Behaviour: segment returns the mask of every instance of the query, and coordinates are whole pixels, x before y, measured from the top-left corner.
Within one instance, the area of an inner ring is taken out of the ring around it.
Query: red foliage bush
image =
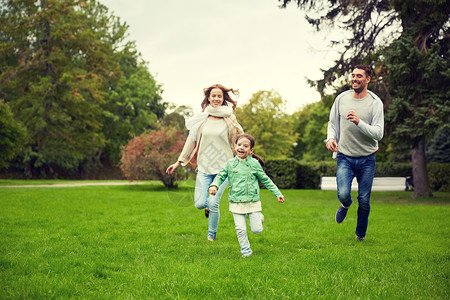
[[[120,167],[125,177],[129,180],[152,180],[157,179],[162,181],[167,188],[172,188],[177,186],[177,182],[182,176],[182,169],[179,167],[173,175],[166,174],[165,171],[169,165],[176,161],[182,150],[186,136],[183,132],[172,128],[164,128],[143,134],[130,140],[128,144],[122,148],[122,157],[120,163]]]

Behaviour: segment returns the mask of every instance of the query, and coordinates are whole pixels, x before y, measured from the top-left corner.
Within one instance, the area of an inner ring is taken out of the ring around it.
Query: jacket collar
[[[243,160],[240,160],[236,155],[234,158],[233,163],[233,167],[237,166],[239,162],[242,162],[246,164],[246,165],[250,165],[250,163],[251,159],[252,159],[250,155],[248,156]]]

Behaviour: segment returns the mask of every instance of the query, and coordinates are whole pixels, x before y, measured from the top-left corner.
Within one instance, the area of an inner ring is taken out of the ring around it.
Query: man
[[[336,174],[337,186],[337,195],[341,204],[336,213],[336,223],[342,223],[352,202],[351,195],[351,186],[353,178],[357,177],[358,187],[358,205],[356,235],[357,240],[364,241],[366,234],[370,209],[370,198],[375,169],[375,153],[378,149],[378,141],[382,139],[384,130],[384,123],[383,104],[379,97],[367,90],[367,86],[371,79],[372,74],[371,67],[364,65],[356,65],[350,78],[353,90],[346,91],[337,96],[331,109],[328,123],[326,145],[327,149],[333,152],[333,158],[337,158],[337,170]]]

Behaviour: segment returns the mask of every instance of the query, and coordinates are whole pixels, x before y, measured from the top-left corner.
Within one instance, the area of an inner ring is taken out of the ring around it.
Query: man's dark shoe
[[[347,215],[348,207],[347,208],[342,205],[338,208],[338,209],[336,213],[335,219],[337,223],[342,223]]]

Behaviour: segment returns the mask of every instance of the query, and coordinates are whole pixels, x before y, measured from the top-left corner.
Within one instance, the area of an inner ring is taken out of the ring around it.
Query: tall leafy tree
[[[100,123],[101,105],[105,96],[105,81],[102,75],[117,73],[117,66],[106,64],[108,54],[112,48],[101,41],[105,31],[106,19],[96,26],[87,19],[96,16],[79,13],[87,8],[84,2],[43,0],[38,2],[22,1],[3,1],[1,15],[1,36],[4,41],[0,54],[7,58],[8,63],[2,65],[2,72],[0,76],[2,97],[9,103],[17,118],[26,125],[30,141],[24,159],[38,168],[45,165],[56,164],[66,168],[75,168],[86,156],[93,155],[104,140],[100,133],[102,124]],[[100,14],[99,10],[92,9],[92,14]]]
[[[325,105],[325,101],[320,101],[315,103],[310,112],[310,121],[306,124],[305,128],[304,141],[306,145],[305,153],[303,157],[305,160],[312,161],[316,161],[331,160],[332,157],[329,151],[325,148],[324,143],[324,137],[327,133],[327,123],[329,116],[329,108]]]
[[[7,168],[10,162],[21,148],[23,145],[25,138],[25,130],[21,124],[17,123],[14,118],[12,113],[8,105],[1,100],[0,101],[0,168]]]
[[[294,130],[297,134],[297,139],[294,145],[293,154],[292,156],[300,161],[304,157],[307,148],[308,142],[305,137],[306,127],[310,120],[310,111],[314,108],[315,103],[309,103],[297,111],[292,115],[293,121]]]
[[[101,159],[105,154],[115,156],[114,161],[119,159],[119,149],[132,135],[152,126],[157,116],[163,114],[164,107],[160,102],[159,87],[148,72],[131,45],[124,43],[127,27],[114,16],[109,16],[107,8],[93,0],[40,0],[36,1],[16,0],[0,0],[0,79],[0,95],[10,106],[16,118],[26,126],[28,136],[26,148],[19,159],[23,167],[29,170],[35,168],[48,172],[53,166],[74,172],[82,165],[90,161]]]
[[[245,132],[250,134],[255,137],[256,141],[255,152],[260,155],[265,159],[270,158],[286,158],[291,156],[293,147],[297,137],[293,129],[293,122],[291,117],[285,113],[285,102],[278,93],[273,91],[259,91],[254,93],[248,104],[242,106],[237,108],[236,115],[237,119],[242,126]]]
[[[186,130],[185,121],[187,119],[188,119],[193,116],[193,111],[191,107],[185,105],[177,106],[174,104],[170,104],[169,103],[168,108],[171,112],[166,112],[163,119],[160,120],[160,124],[164,127],[171,127],[181,131]]]
[[[371,0],[367,1],[341,0],[295,0],[280,0],[282,8],[294,1],[301,9],[306,9],[308,21],[319,29],[324,25],[337,25],[350,32],[351,37],[339,42],[344,48],[334,66],[324,72],[324,78],[317,82],[318,89],[323,92],[325,86],[346,73],[357,63],[365,63],[377,66],[376,71],[387,70],[379,78],[387,89],[388,98],[393,94],[393,106],[390,110],[389,122],[394,122],[392,128],[398,133],[410,132],[409,142],[412,150],[413,173],[415,185],[414,197],[431,195],[427,178],[425,153],[426,133],[436,129],[436,123],[445,123],[445,104],[442,99],[449,98],[445,91],[438,89],[439,97],[432,91],[433,84],[421,86],[430,76],[437,80],[433,83],[444,87],[448,86],[446,72],[441,70],[443,62],[448,62],[448,49],[449,41],[448,30],[450,7],[448,0]],[[375,55],[378,47],[392,45],[391,50],[388,54],[387,68],[383,68],[384,55]],[[433,66],[428,68],[420,63],[427,60]],[[402,82],[401,76],[407,76],[406,80]],[[395,64],[401,64],[396,72]],[[395,81],[395,86],[388,81]],[[434,95],[423,97],[428,93]],[[413,76],[413,81],[407,81]],[[430,120],[425,121],[431,114]],[[410,89],[405,86],[412,85]]]
[[[165,114],[166,104],[162,101],[161,92],[162,94],[161,86],[155,80],[148,70],[146,62],[142,60],[135,48],[134,42],[127,42],[123,48],[115,52],[114,60],[119,64],[121,73],[116,80],[109,82],[110,86],[108,96],[104,108],[103,116],[104,120],[103,132],[105,137],[105,146],[99,149],[97,156],[100,161],[109,160],[113,165],[117,163],[121,155],[120,148],[126,144],[133,137],[139,135],[147,129],[153,129],[157,128],[157,120],[162,118]]]
[[[0,24],[4,24],[0,29],[0,35],[3,41],[0,56],[4,57],[0,75],[1,95],[10,105],[17,118],[26,126],[29,137],[29,144],[23,159],[31,165],[38,168],[54,164],[67,169],[74,169],[87,157],[95,155],[97,149],[105,143],[101,130],[102,125],[101,120],[102,108],[106,95],[108,78],[116,76],[119,72],[119,65],[109,62],[108,57],[113,56],[112,46],[106,41],[108,20],[105,14],[105,8],[92,2],[44,0],[38,1],[3,1],[1,6]]]

